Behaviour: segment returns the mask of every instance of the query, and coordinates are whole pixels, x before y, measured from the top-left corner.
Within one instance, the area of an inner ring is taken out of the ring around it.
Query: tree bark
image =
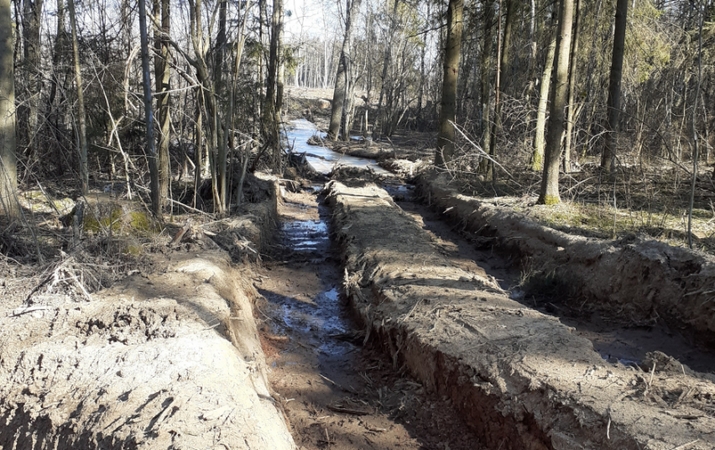
[[[17,174],[15,124],[16,120],[15,107],[14,68],[14,50],[13,27],[11,16],[10,0],[0,0],[0,206],[8,217],[18,217],[20,212],[15,197],[17,186]]]
[[[559,169],[561,149],[561,141],[564,130],[565,109],[568,97],[568,73],[570,62],[570,57],[574,10],[574,0],[561,0],[560,5],[559,25],[554,66],[554,88],[552,93],[549,124],[545,150],[545,164],[542,179],[540,196],[537,203],[551,205],[560,203],[559,186]]]
[[[26,145],[30,155],[34,155],[35,140],[38,130],[39,120],[38,122],[40,100],[42,84],[41,53],[41,19],[43,4],[43,0],[23,0],[23,28],[24,60],[29,78],[27,103],[28,111],[27,121],[25,125],[23,144]]]
[[[270,51],[268,61],[268,78],[266,82],[266,99],[265,108],[263,116],[264,136],[267,145],[273,149],[273,164],[276,169],[280,166],[281,153],[280,142],[280,117],[278,117],[278,112],[276,102],[276,96],[278,77],[282,58],[281,55],[281,40],[283,32],[283,0],[273,0],[273,15],[271,18],[271,40]]]
[[[613,51],[611,68],[609,79],[609,92],[607,106],[608,110],[607,115],[608,119],[607,124],[607,130],[606,143],[602,154],[601,167],[606,173],[611,173],[615,168],[617,145],[618,124],[620,115],[620,97],[625,38],[627,23],[627,16],[629,0],[618,0],[616,8]]]
[[[534,171],[541,171],[543,167],[545,148],[545,136],[547,111],[549,99],[551,79],[554,65],[554,61],[556,48],[557,35],[555,32],[550,43],[541,79],[539,102],[537,110],[537,118],[534,139],[533,151],[531,161],[531,169]]]
[[[154,118],[152,105],[150,63],[146,16],[146,7],[145,0],[139,0],[138,6],[139,10],[140,34],[143,89],[143,99],[145,112],[146,132],[146,150],[150,173],[151,208],[154,215],[160,218],[162,211],[159,193],[157,161],[155,145],[154,130]],[[71,5],[74,0],[70,0]]]
[[[170,0],[154,0],[154,11],[156,22],[161,24],[161,29],[156,33],[155,42],[155,81],[157,92],[157,103],[159,134],[157,150],[158,191],[160,208],[165,208],[168,199],[170,176],[169,146],[170,142],[170,97],[168,92],[171,88],[170,83],[171,72],[169,62],[171,56],[169,52],[170,26]]]
[[[453,123],[456,119],[456,111],[457,89],[461,47],[463,24],[463,16],[464,0],[449,0],[447,15],[447,38],[445,46],[445,53],[443,67],[443,81],[441,107],[439,118],[439,132],[435,157],[435,165],[444,167],[453,157],[455,148],[454,144],[455,136],[455,131]]]
[[[88,191],[88,147],[86,131],[86,116],[84,100],[83,84],[82,80],[77,31],[75,5],[73,0],[68,0],[68,5],[70,17],[74,65],[75,81],[77,93],[78,115],[78,129],[77,133],[78,139],[79,168],[82,193],[86,195]]]
[[[575,12],[571,56],[572,54],[569,71],[569,84],[566,128],[565,137],[563,161],[563,171],[568,174],[571,170],[571,163],[572,143],[574,124],[576,117],[575,94],[577,79],[577,66],[579,47],[579,42],[580,32],[579,28],[580,18],[580,0],[575,0]]]
[[[345,32],[336,76],[332,105],[330,123],[328,133],[328,139],[337,140],[340,136],[340,131],[348,82],[349,66],[352,62],[350,53],[351,53],[353,25],[353,17],[357,15],[361,0],[348,0],[346,7]],[[349,131],[343,129],[343,133],[347,134]]]
[[[484,35],[482,51],[480,57],[480,80],[481,90],[480,94],[481,106],[481,124],[480,128],[482,135],[482,149],[487,152],[490,147],[491,137],[491,100],[491,84],[490,80],[492,49],[493,45],[492,24],[494,16],[494,8],[492,0],[483,0],[483,31]],[[480,164],[480,171],[487,172],[488,168],[488,161],[484,158]]]

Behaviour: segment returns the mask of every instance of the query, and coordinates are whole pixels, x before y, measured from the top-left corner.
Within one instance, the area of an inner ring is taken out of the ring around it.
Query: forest
[[[588,216],[608,216],[620,207],[641,211],[638,219],[629,218],[631,229],[644,229],[655,235],[672,235],[707,246],[711,227],[692,228],[692,216],[713,215],[710,177],[713,70],[711,51],[713,5],[706,1],[464,1],[437,2],[412,0],[325,2],[284,5],[284,1],[165,0],[134,4],[128,1],[4,0],[2,6],[2,112],[3,208],[7,217],[18,216],[17,188],[28,189],[45,180],[56,180],[72,197],[119,182],[126,193],[144,196],[156,217],[180,204],[223,215],[243,201],[238,188],[246,174],[265,167],[280,175],[287,162],[280,143],[285,91],[291,88],[334,89],[324,97],[332,103],[327,137],[340,140],[354,132],[386,143],[395,133],[422,133],[428,141],[437,135],[435,163],[455,174],[469,191],[503,195],[538,195],[540,203],[557,204],[565,194]]]

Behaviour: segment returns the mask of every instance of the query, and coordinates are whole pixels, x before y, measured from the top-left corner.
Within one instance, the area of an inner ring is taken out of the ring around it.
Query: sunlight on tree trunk
[[[580,0],[575,0],[575,16],[574,21],[570,68],[569,69],[569,86],[567,108],[566,132],[565,133],[563,156],[563,171],[568,174],[571,170],[571,159],[573,140],[574,123],[576,116],[576,112],[575,95],[577,79],[577,67],[579,47],[579,42],[580,32],[579,28],[580,16]]]
[[[545,136],[547,111],[550,94],[551,77],[553,72],[554,60],[556,48],[557,34],[554,33],[550,43],[541,80],[536,126],[534,133],[534,138],[533,151],[531,159],[531,170],[536,171],[541,171],[543,166],[545,147]]]
[[[561,141],[564,131],[565,108],[568,100],[568,73],[570,62],[571,41],[573,25],[574,7],[573,0],[560,0],[559,27],[554,65],[554,88],[552,93],[549,124],[545,150],[545,162],[539,199],[537,203],[550,205],[560,203],[559,184],[559,170],[561,150]]]
[[[348,78],[352,62],[351,57],[351,53],[353,26],[360,6],[361,0],[349,0],[346,6],[345,32],[337,72],[333,97],[330,122],[328,133],[328,139],[337,140],[341,135],[341,125],[343,121],[344,108],[348,86]],[[343,130],[343,137],[349,133],[349,130]]]
[[[79,169],[82,194],[88,194],[88,148],[86,126],[86,117],[81,69],[81,63],[79,57],[79,50],[74,0],[68,0],[68,5],[70,16],[74,64],[75,80],[77,93],[78,123],[77,137],[78,143]]]
[[[159,134],[157,153],[158,175],[158,191],[160,208],[164,208],[168,199],[171,170],[169,156],[170,132],[171,119],[170,114],[170,96],[167,92],[171,89],[170,82],[171,77],[169,45],[168,41],[170,37],[170,0],[154,0],[154,12],[156,23],[161,23],[161,29],[155,32],[155,81],[157,89],[157,103]]]
[[[606,143],[602,154],[601,167],[606,173],[612,173],[615,169],[616,155],[617,149],[618,125],[620,114],[620,100],[625,38],[627,24],[628,6],[629,0],[618,0],[616,8],[614,39],[611,70],[610,69],[609,86],[607,108],[607,118],[608,116]]]
[[[435,157],[435,165],[444,166],[453,158],[455,134],[453,122],[456,122],[456,111],[457,91],[463,24],[463,16],[464,0],[450,0],[447,12],[447,35],[443,68],[443,81],[441,107],[439,119],[439,132]]]
[[[0,207],[8,217],[18,217],[20,212],[15,197],[17,186],[17,174],[15,124],[15,101],[13,47],[13,26],[11,20],[10,0],[0,0]]]

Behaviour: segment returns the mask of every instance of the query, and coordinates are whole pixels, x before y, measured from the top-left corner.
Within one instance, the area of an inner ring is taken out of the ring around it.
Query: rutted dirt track
[[[561,448],[668,449],[679,448],[710,449],[715,443],[713,413],[714,384],[667,358],[652,360],[657,370],[646,373],[639,368],[607,363],[586,339],[578,337],[560,321],[509,299],[492,278],[458,268],[440,254],[428,235],[409,217],[398,208],[386,192],[372,185],[352,188],[332,182],[328,198],[334,209],[335,225],[345,260],[350,303],[365,323],[367,330],[385,347],[397,365],[405,365],[430,389],[448,395],[488,448],[535,449]]]
[[[509,298],[508,290],[519,276],[513,269],[526,258],[548,258],[578,275],[577,263],[588,256],[555,245],[570,240],[514,216],[450,193],[443,184],[423,184],[420,191],[442,211],[448,210],[483,250],[478,249],[412,203],[400,209],[388,192],[347,170],[345,184],[332,180],[325,192],[325,204],[319,205],[315,187],[279,195],[276,179],[255,179],[253,197],[264,200],[248,215],[194,227],[190,239],[154,250],[154,271],[134,273],[110,289],[92,295],[75,290],[53,294],[29,287],[2,305],[0,336],[0,449],[138,448],[471,449],[715,449],[715,376],[694,372],[672,357],[689,346],[676,342],[670,355],[653,351],[630,361],[619,356],[606,361],[583,335],[596,339],[602,335],[564,325],[561,319]],[[645,300],[666,324],[681,324],[694,313],[685,304],[668,307],[655,282],[627,275],[595,292],[619,292],[618,285],[646,299],[629,303],[623,294],[602,302],[604,311],[618,304],[635,315]],[[705,297],[710,262],[704,257],[693,260],[702,266],[679,284],[684,297]],[[607,248],[588,273],[606,273],[612,263],[623,269],[630,259],[614,257],[616,246],[578,240],[576,248]],[[59,288],[73,286],[70,256],[45,281]],[[712,319],[708,302],[698,302],[696,331],[703,335]],[[705,349],[691,352],[700,370],[712,371],[712,353]],[[673,272],[658,275],[670,287],[680,265],[651,257]],[[545,302],[556,310],[568,306],[563,298]],[[392,194],[404,198],[406,187],[393,185]],[[279,239],[266,239],[277,222]],[[263,248],[261,265],[249,264]],[[9,282],[0,286],[6,293],[18,287]],[[585,287],[583,276],[573,281]]]
[[[269,378],[290,422],[294,438],[301,448],[376,449],[411,448],[450,449],[479,449],[478,438],[455,413],[448,399],[428,392],[372,345],[363,346],[365,335],[355,329],[341,296],[343,277],[339,261],[333,254],[328,234],[328,210],[319,206],[315,195],[287,193],[281,209],[282,237],[279,245],[258,278],[257,284],[266,301],[258,303],[259,319],[263,321],[262,338],[271,370]]]

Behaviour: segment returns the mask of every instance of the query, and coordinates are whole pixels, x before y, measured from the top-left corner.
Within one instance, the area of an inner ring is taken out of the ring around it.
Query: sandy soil
[[[651,373],[617,362],[609,363],[593,350],[592,344],[555,319],[511,300],[495,280],[483,270],[475,272],[451,262],[418,223],[395,206],[389,194],[373,186],[350,188],[332,183],[331,195],[338,236],[342,243],[351,303],[365,322],[366,326],[399,365],[405,364],[428,388],[448,395],[478,433],[482,444],[489,448],[603,448],[634,449],[710,448],[715,444],[712,396],[715,392],[712,381],[687,369],[665,355],[650,355]]]
[[[251,274],[248,264],[241,269],[233,265],[229,253],[204,234],[198,223],[184,241],[170,247],[171,236],[166,234],[146,246],[142,265],[124,268],[126,276],[109,289],[93,292],[89,278],[114,270],[102,258],[77,250],[48,265],[38,276],[27,276],[33,268],[5,260],[0,265],[3,270],[0,286],[0,384],[0,448],[15,449],[235,448],[295,449],[295,445],[267,382],[266,366],[253,317],[253,301],[257,294],[249,282]],[[254,242],[232,239],[262,229],[257,209],[255,216],[211,223],[205,227],[238,259],[248,247],[260,248],[260,238]]]

